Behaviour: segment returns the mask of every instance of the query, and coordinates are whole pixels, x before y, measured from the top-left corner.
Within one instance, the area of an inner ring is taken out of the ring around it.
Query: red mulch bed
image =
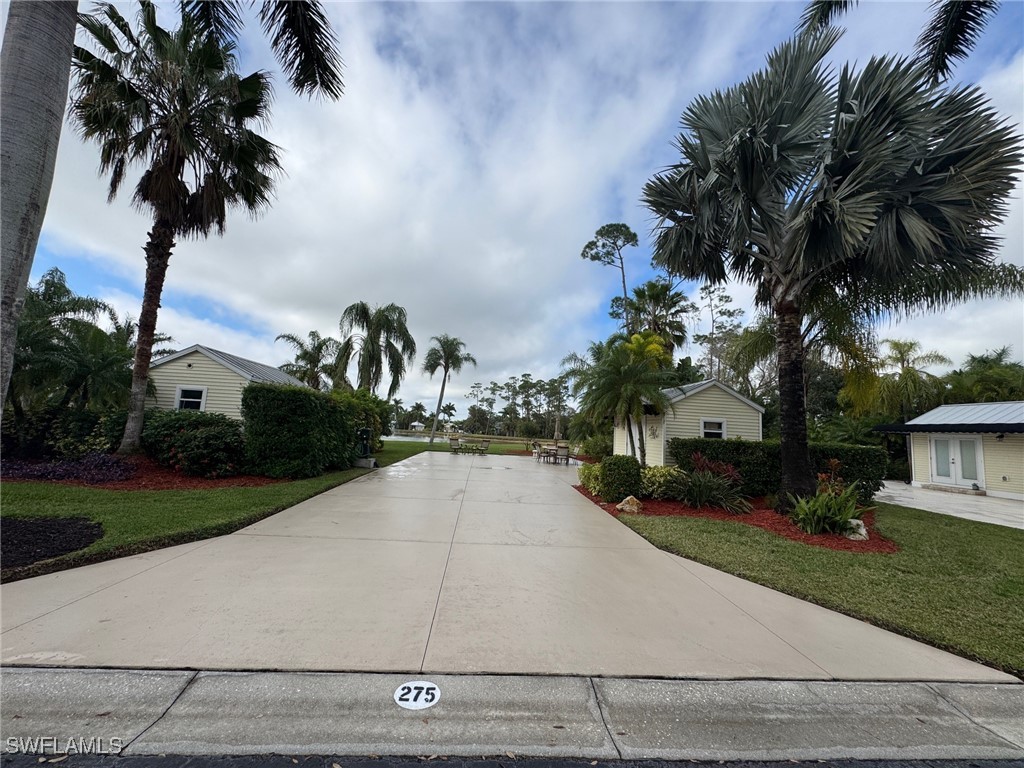
[[[189,476],[158,464],[148,457],[142,456],[131,456],[123,459],[135,466],[135,473],[130,479],[96,483],[77,480],[61,480],[45,481],[68,485],[109,490],[130,491],[190,490],[205,490],[232,487],[258,487],[283,482],[283,480],[259,476],[243,475],[213,479]],[[23,482],[20,480],[4,478],[4,482]]]
[[[696,517],[726,521],[754,526],[786,538],[809,545],[841,551],[862,553],[891,554],[899,551],[899,547],[893,542],[883,537],[875,527],[875,514],[872,510],[863,514],[862,519],[869,532],[869,539],[865,541],[854,541],[837,534],[807,534],[794,524],[791,519],[765,506],[763,499],[751,499],[754,509],[747,515],[733,515],[721,509],[708,507],[695,509],[682,502],[646,499],[642,501],[643,508],[639,514],[647,516],[675,516]],[[581,486],[574,486],[576,490],[616,518],[620,514],[613,504],[603,502]]]

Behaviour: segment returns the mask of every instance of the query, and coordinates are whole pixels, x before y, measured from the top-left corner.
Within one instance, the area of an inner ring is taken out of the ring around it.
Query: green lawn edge
[[[229,488],[183,491],[116,491],[44,482],[4,482],[0,488],[0,533],[3,518],[83,516],[104,524],[104,536],[86,548],[55,558],[24,566],[0,569],[0,584],[206,539],[231,533],[373,471],[369,469],[353,468],[325,474],[319,477],[252,488]],[[425,451],[448,451],[448,443],[388,440],[375,456],[379,465],[384,467]],[[152,520],[141,520],[147,514]]]
[[[658,548],[998,669],[1024,679],[1024,531],[914,509],[879,503],[875,521],[879,533],[899,544],[900,552],[893,554],[848,553],[805,545],[742,523],[698,518],[621,515],[618,519]]]

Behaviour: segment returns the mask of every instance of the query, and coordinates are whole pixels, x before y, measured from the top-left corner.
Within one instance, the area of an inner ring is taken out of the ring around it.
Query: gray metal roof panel
[[[1024,401],[1009,402],[962,404],[953,404],[940,406],[907,422],[908,425],[921,426],[951,424],[1024,424]]]
[[[307,386],[300,380],[275,367],[260,363],[207,347],[203,347],[213,358],[219,358],[222,363],[237,370],[242,375],[254,382],[280,384],[298,386]]]

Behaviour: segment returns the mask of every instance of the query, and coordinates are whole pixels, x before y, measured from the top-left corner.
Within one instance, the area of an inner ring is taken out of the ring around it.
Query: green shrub
[[[250,384],[242,392],[242,413],[244,421],[246,454],[251,471],[271,477],[305,478],[317,476],[329,469],[351,467],[356,445],[355,430],[358,399],[322,393],[306,387],[261,384]]]
[[[187,410],[171,411],[149,410],[145,416],[141,443],[144,451],[157,462],[189,475],[213,478],[230,476],[240,473],[244,464],[244,446],[240,423],[221,414]]]
[[[617,503],[629,496],[638,496],[641,488],[641,474],[639,461],[633,456],[612,455],[605,458],[600,465],[600,483],[602,491],[601,498],[608,502]]]
[[[600,480],[601,469],[599,464],[581,464],[578,468],[578,472],[580,483],[588,492],[597,497],[603,497]]]
[[[684,497],[687,478],[686,473],[677,467],[653,466],[641,468],[641,481],[640,498],[680,500]]]
[[[781,480],[780,463],[780,445],[777,440],[769,441],[722,440],[699,438],[676,438],[669,441],[668,452],[677,465],[687,471],[693,469],[692,453],[699,452],[708,460],[727,462],[735,467],[743,478],[739,490],[746,496],[765,496],[779,493]],[[847,479],[858,482],[859,496],[862,503],[868,503],[875,493],[882,488],[888,460],[884,449],[880,447],[851,445],[839,443],[812,443],[809,447],[812,470],[817,473],[826,472],[829,460],[836,459],[842,463]]]
[[[806,498],[796,498],[790,495],[793,508],[790,515],[795,524],[805,532],[811,534],[817,534],[825,532],[843,534],[850,528],[850,521],[860,518],[867,509],[858,508],[858,484],[854,482],[842,490],[831,488],[822,488],[815,496]]]
[[[581,443],[581,450],[583,454],[600,463],[606,457],[612,455],[613,451],[613,440],[610,435],[598,434],[587,438]]]
[[[390,422],[391,418],[391,407],[385,400],[366,390],[356,390],[352,392],[332,392],[331,397],[340,404],[349,414],[353,431],[367,427],[371,429],[371,452],[383,450],[382,436],[391,434]],[[350,460],[355,458],[354,448]]]
[[[746,514],[752,509],[751,505],[743,496],[735,484],[725,475],[705,470],[696,470],[689,473],[685,484],[682,500],[694,508],[707,507],[713,507],[723,509],[731,514]]]

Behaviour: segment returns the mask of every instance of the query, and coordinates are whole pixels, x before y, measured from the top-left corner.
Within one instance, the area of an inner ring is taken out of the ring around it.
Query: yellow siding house
[[[643,428],[646,441],[646,459],[649,466],[675,465],[674,461],[668,453],[668,442],[674,438],[695,438],[699,437],[725,439],[761,440],[763,408],[717,380],[713,379],[663,391],[671,404],[664,414],[645,414],[642,425],[634,425],[634,443],[638,426]],[[616,426],[613,436],[613,449],[615,454],[630,455],[629,437],[624,424]]]
[[[878,427],[878,431],[910,434],[912,482],[913,486],[941,490],[980,493],[997,497],[1024,500],[1024,401],[991,403],[955,404],[941,406],[903,424]]]
[[[252,382],[306,386],[303,382],[274,367],[199,345],[195,345],[184,350],[154,360],[150,367],[150,377],[157,395],[148,399],[148,406],[167,410],[188,409],[223,414],[235,419],[241,419],[241,401],[243,389]]]

